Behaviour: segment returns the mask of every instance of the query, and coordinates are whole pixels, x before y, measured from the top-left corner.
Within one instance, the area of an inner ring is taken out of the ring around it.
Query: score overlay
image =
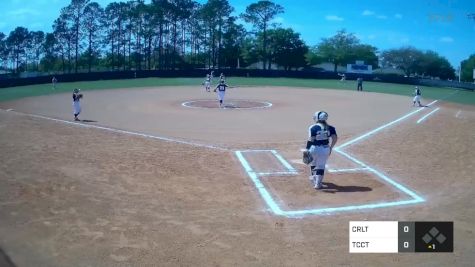
[[[387,253],[420,252],[453,252],[453,222],[429,222],[424,221],[420,222],[408,221],[349,221],[349,253]]]

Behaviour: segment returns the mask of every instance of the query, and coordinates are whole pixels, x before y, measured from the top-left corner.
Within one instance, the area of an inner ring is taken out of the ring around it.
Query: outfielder
[[[322,189],[322,184],[326,163],[338,139],[335,127],[331,126],[327,124],[328,114],[322,110],[314,114],[313,119],[316,123],[309,127],[309,136],[304,153],[310,153],[313,159],[309,164],[311,173],[310,179],[315,189]]]
[[[357,77],[357,91],[363,91],[363,78],[359,77],[358,79]]]
[[[420,102],[421,95],[421,91],[418,87],[417,85],[415,88],[413,101],[413,105],[414,107],[417,101],[419,107],[423,107],[422,106]]]
[[[210,92],[211,80],[210,74],[207,74],[207,75],[203,84],[204,85],[207,92]]]
[[[57,83],[57,78],[54,76],[53,75],[52,82],[53,89],[56,89]]]
[[[214,90],[214,92],[217,92],[219,102],[219,106],[220,108],[224,107],[223,103],[226,89],[227,89],[228,85],[222,80],[220,82]]]
[[[80,99],[84,96],[80,93],[80,89],[74,89],[72,97],[73,97],[73,108],[74,120],[76,121],[80,121],[80,118],[79,120],[78,116],[81,112],[81,110]]]

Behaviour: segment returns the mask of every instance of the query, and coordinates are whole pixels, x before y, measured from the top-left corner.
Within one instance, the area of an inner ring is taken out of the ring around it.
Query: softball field
[[[218,110],[214,94],[205,92],[200,86],[181,86],[87,91],[85,87],[80,123],[72,122],[71,93],[61,93],[0,102],[0,246],[17,266],[393,266],[473,266],[475,239],[474,159],[475,155],[475,106],[450,103],[442,99],[423,99],[424,108],[412,107],[411,96],[342,90],[293,88],[282,86],[248,86],[229,89],[226,95],[227,108]],[[348,224],[350,220],[391,221],[455,221],[455,253],[385,254],[348,254]],[[304,147],[313,113],[318,110],[328,111],[330,124],[336,127],[339,141],[329,160],[325,177],[327,189],[316,192],[308,181],[308,170],[301,162],[301,151]]]

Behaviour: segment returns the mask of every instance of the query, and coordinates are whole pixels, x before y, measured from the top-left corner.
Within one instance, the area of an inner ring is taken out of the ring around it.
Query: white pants
[[[73,101],[73,114],[76,115],[81,113],[81,106],[79,101]]]
[[[206,89],[209,90],[210,88],[210,82],[205,82],[205,84],[204,84]]]
[[[413,98],[413,102],[420,102],[420,95],[417,95]]]
[[[325,169],[326,163],[328,159],[330,151],[330,147],[328,145],[324,146],[312,146],[309,150],[313,158],[313,160],[310,164],[310,166],[315,166],[317,170],[318,169]]]
[[[225,92],[226,91],[219,91],[218,89],[217,94],[218,92],[217,96],[218,94],[218,99],[219,101],[223,101],[224,100]]]

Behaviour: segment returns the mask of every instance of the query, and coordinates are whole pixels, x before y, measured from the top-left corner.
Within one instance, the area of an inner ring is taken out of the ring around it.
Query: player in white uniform
[[[307,140],[306,149],[311,153],[313,160],[310,164],[311,176],[309,177],[315,189],[322,189],[322,184],[326,163],[337,141],[337,135],[336,130],[334,127],[327,124],[328,114],[322,110],[314,114],[313,119],[316,123],[309,127],[309,139]]]
[[[80,99],[84,96],[80,93],[80,89],[74,89],[72,97],[73,97],[73,108],[74,120],[76,121],[80,121],[78,117],[78,116],[81,112],[81,110]]]
[[[210,73],[210,77],[211,81],[211,83],[214,77],[214,73],[213,69]]]
[[[219,106],[220,108],[224,107],[223,101],[224,101],[225,92],[228,86],[223,80],[222,80],[217,86],[214,90],[214,92],[217,92],[219,102]]]
[[[417,101],[419,107],[423,107],[422,106],[420,102],[421,94],[421,90],[416,86],[415,88],[413,101],[413,105],[414,107]]]
[[[204,85],[207,92],[210,92],[211,80],[211,78],[209,74],[208,73],[203,84]]]
[[[52,81],[52,83],[53,89],[56,89],[57,83],[57,78],[53,76]]]
[[[346,76],[343,72],[343,74],[338,73],[340,74],[337,74],[341,77],[340,82],[345,82],[346,80]]]

